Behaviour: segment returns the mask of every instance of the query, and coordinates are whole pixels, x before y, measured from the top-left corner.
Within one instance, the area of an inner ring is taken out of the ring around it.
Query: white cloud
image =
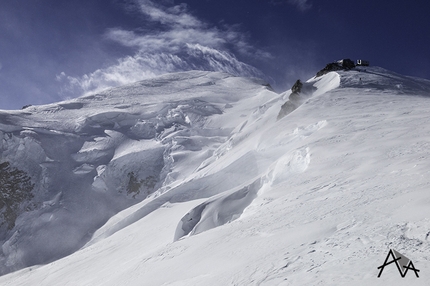
[[[222,35],[219,31],[212,29],[205,30],[189,28],[174,28],[168,31],[161,32],[154,34],[139,35],[134,32],[115,28],[116,29],[111,29],[106,33],[105,37],[113,41],[115,41],[125,46],[138,48],[140,51],[151,52],[149,51],[170,52],[176,52],[182,48],[185,44],[196,44],[198,43],[202,45],[214,47],[220,47],[226,44],[226,35]]]
[[[270,54],[256,49],[248,43],[246,37],[240,32],[236,26],[212,27],[190,14],[185,4],[165,6],[157,4],[150,0],[135,0],[133,7],[146,16],[152,27],[158,27],[146,33],[115,28],[106,31],[105,38],[118,43],[124,46],[136,49],[135,55],[119,59],[116,64],[106,68],[100,69],[80,77],[72,77],[63,73],[57,76],[57,79],[66,83],[62,93],[71,94],[82,93],[86,94],[99,91],[107,88],[126,84],[165,73],[197,69],[215,71],[224,71],[235,75],[263,77],[263,74],[256,69],[240,61],[232,54],[226,51],[228,46],[238,53],[247,56],[255,56],[261,58],[271,58]]]
[[[304,11],[309,9],[313,6],[312,5],[308,0],[289,0],[289,3],[295,5],[299,10]]]
[[[182,4],[178,5],[168,8],[156,4],[149,0],[139,0],[138,3],[140,4],[141,12],[149,16],[152,21],[159,22],[162,24],[176,25],[184,27],[200,27],[204,24],[202,22],[187,12],[187,8],[186,4]]]
[[[139,10],[142,14],[146,15],[153,24],[161,25],[160,30],[149,33],[139,33],[118,28],[111,29],[106,32],[105,37],[110,40],[115,41],[125,46],[138,48],[139,51],[150,52],[158,51],[167,52],[176,52],[180,50],[187,44],[198,44],[218,49],[225,49],[226,45],[233,46],[236,52],[246,55],[257,53],[265,57],[270,57],[269,53],[264,53],[256,49],[247,42],[246,36],[238,30],[238,27],[233,25],[230,26],[226,25],[221,29],[216,27],[209,27],[209,25],[201,21],[189,13],[185,4],[168,7],[156,4],[149,0],[137,0],[139,4]]]

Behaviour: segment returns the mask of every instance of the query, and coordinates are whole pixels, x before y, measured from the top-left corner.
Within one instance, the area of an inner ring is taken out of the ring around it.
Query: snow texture
[[[0,285],[378,285],[427,285],[429,279],[430,227],[429,164],[430,152],[430,81],[403,76],[377,67],[368,67],[347,71],[332,72],[305,82],[310,92],[295,101],[296,108],[278,121],[276,116],[292,91],[278,95],[266,88],[263,82],[216,73],[196,71],[167,75],[62,103],[27,108],[22,111],[0,112],[1,159],[26,172],[34,182],[34,208],[19,213],[15,227],[3,233],[1,265],[3,273],[19,270],[0,277]],[[420,279],[411,272],[402,279],[395,267],[386,269],[379,279],[377,267],[383,264],[389,249],[394,249],[411,259],[420,272]]]

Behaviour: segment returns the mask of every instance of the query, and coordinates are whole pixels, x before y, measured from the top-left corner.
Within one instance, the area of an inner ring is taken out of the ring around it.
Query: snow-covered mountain
[[[10,171],[20,171],[22,177],[31,178],[34,189],[14,187],[19,190],[2,211],[4,222],[2,236],[3,251],[1,269],[3,273],[27,266],[51,261],[71,253],[84,245],[107,220],[115,214],[141,201],[149,196],[155,198],[191,178],[197,168],[204,168],[202,164],[220,156],[218,148],[248,113],[276,96],[258,81],[233,77],[226,74],[195,71],[169,75],[69,101],[51,105],[28,107],[21,111],[1,113],[1,160],[9,165]],[[192,191],[185,191],[188,198],[208,197],[221,191],[213,190],[194,195]],[[11,178],[5,170],[2,174],[5,179]]]
[[[366,283],[373,285],[425,285],[429,280],[430,188],[430,126],[430,81],[403,76],[377,67],[333,72],[305,81],[303,92],[296,94],[288,91],[278,96],[262,81],[231,76],[223,73],[194,71],[167,75],[69,101],[43,106],[32,106],[20,111],[0,111],[0,138],[2,194],[2,250],[0,265],[2,273],[23,269],[0,277],[0,285],[362,285]],[[403,279],[394,267],[385,271],[380,279],[376,277],[390,247],[409,257],[420,272],[418,279],[412,271]],[[287,99],[292,107],[277,119]]]
[[[99,69],[90,74],[86,74],[81,77],[73,77],[62,73],[56,77],[58,81],[62,81],[65,85],[62,90],[63,96],[69,95],[73,97],[76,94],[84,94],[89,95],[109,88],[121,86],[145,79],[168,73],[182,72],[196,70],[223,72],[236,76],[261,78],[270,82],[275,82],[272,78],[266,76],[259,70],[239,60],[232,54],[222,50],[212,48],[198,44],[185,44],[180,47],[175,48],[174,51],[159,52],[156,51],[152,53],[142,51],[133,56],[120,59],[117,64],[106,68]],[[117,34],[114,38],[121,37]]]

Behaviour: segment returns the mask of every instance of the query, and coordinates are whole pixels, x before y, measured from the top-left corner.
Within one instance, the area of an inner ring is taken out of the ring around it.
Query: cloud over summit
[[[118,59],[117,63],[111,66],[100,69],[80,77],[72,77],[63,73],[57,76],[57,80],[64,82],[65,86],[63,90],[64,94],[86,94],[156,76],[165,73],[192,70],[203,70],[228,72],[235,75],[246,76],[265,77],[259,70],[238,60],[232,52],[246,56],[256,55],[261,58],[268,57],[271,55],[255,48],[247,42],[246,36],[234,26],[227,26],[220,28],[211,26],[192,15],[185,4],[170,6],[161,5],[149,0],[138,0],[127,9],[134,9],[146,18],[146,24],[151,26],[151,30],[132,31],[117,27],[109,29],[105,32],[104,39],[136,50],[134,55]]]

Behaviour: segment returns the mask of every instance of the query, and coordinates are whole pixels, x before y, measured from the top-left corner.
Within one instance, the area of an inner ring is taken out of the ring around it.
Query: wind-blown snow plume
[[[130,31],[119,28],[113,28],[106,31],[105,39],[116,42],[123,46],[137,50],[134,55],[119,59],[116,64],[95,71],[80,77],[73,77],[62,73],[57,76],[57,80],[66,82],[65,92],[76,94],[96,92],[110,87],[119,86],[166,73],[191,70],[223,71],[236,75],[251,77],[265,77],[259,70],[238,60],[233,53],[228,52],[229,48],[235,52],[246,56],[255,55],[261,58],[268,58],[272,55],[256,49],[247,42],[246,37],[233,26],[226,26],[222,28],[212,27],[190,14],[185,4],[168,7],[153,2],[149,0],[138,0],[128,9],[133,9],[144,15],[146,21],[157,29],[144,32]]]

